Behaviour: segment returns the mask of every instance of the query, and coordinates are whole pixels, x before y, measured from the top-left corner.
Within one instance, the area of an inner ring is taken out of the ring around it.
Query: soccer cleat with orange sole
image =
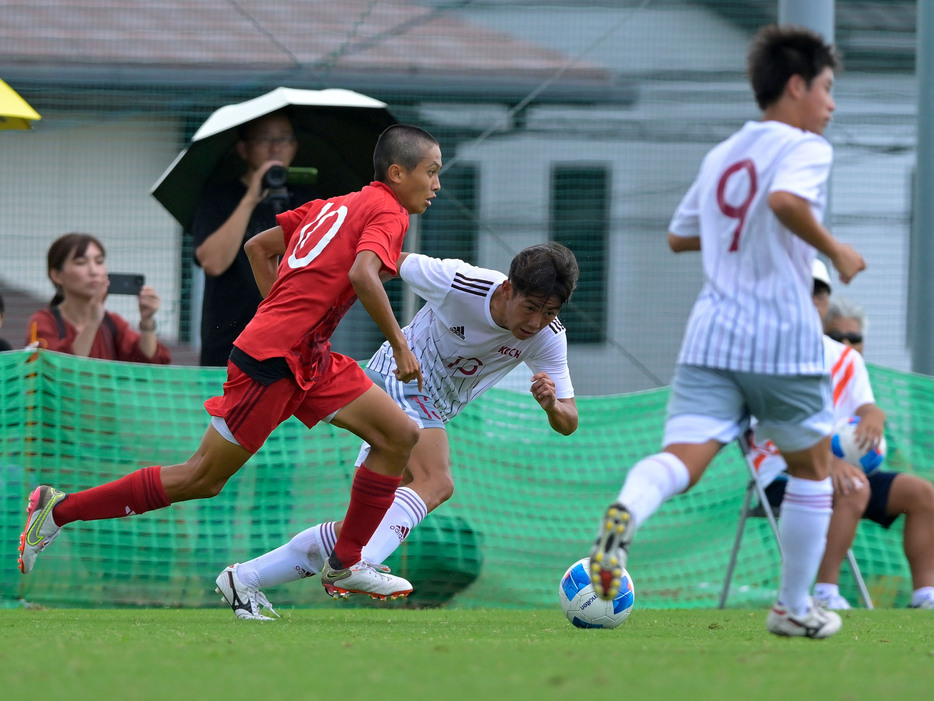
[[[632,517],[627,508],[618,503],[614,503],[607,508],[600,525],[597,537],[590,553],[590,572],[591,582],[598,596],[607,601],[613,600],[619,592],[622,578],[622,573],[626,566],[632,531]]]

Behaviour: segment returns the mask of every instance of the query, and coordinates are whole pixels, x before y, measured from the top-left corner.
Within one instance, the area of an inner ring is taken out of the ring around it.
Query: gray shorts
[[[442,414],[437,408],[430,397],[418,391],[418,387],[415,381],[404,383],[396,379],[394,375],[383,375],[367,368],[365,371],[367,376],[387,393],[421,429],[432,428],[445,428],[445,423],[442,418]],[[355,464],[359,466],[364,463],[370,452],[370,445],[364,441]]]
[[[713,439],[725,444],[735,439],[748,428],[750,416],[755,416],[758,422],[757,435],[771,439],[780,450],[790,452],[809,448],[831,433],[833,422],[831,379],[829,375],[769,375],[678,364],[671,388],[663,445],[668,446],[677,443],[702,443]]]
[[[369,369],[365,369],[366,374],[375,384],[383,389],[405,412],[420,428],[444,428],[443,414],[439,411],[430,397],[423,393],[419,392],[417,382],[413,381],[404,383],[396,379],[394,375],[383,375]]]

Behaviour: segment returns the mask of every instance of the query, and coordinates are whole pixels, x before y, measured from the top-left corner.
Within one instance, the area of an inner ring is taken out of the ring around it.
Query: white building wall
[[[177,338],[180,297],[180,227],[149,194],[149,189],[178,152],[169,139],[152,135],[175,131],[177,125],[139,116],[128,119],[100,113],[91,125],[70,114],[43,114],[46,125],[31,132],[4,132],[0,144],[0,162],[17,164],[15,168],[0,168],[0,286],[16,287],[50,300],[54,291],[47,277],[46,255],[50,244],[60,235],[74,231],[90,233],[100,239],[107,251],[108,271],[143,273],[160,296],[163,304],[157,316],[161,337]],[[133,298],[114,296],[108,299],[108,308],[126,317],[133,325],[139,320],[138,306]],[[5,329],[11,341],[18,340],[19,330]]]
[[[750,118],[759,118],[748,89],[740,80],[700,87],[696,84],[646,83],[635,109],[600,110],[539,108],[529,112],[526,131],[502,132],[460,145],[452,158],[480,164],[481,264],[505,270],[513,254],[525,246],[548,239],[550,173],[556,164],[602,165],[610,169],[612,189],[608,283],[608,343],[600,345],[572,345],[571,365],[580,394],[603,394],[645,389],[669,382],[687,315],[702,282],[699,258],[690,254],[675,255],[668,250],[665,236],[669,218],[693,178],[706,151]],[[885,76],[845,74],[838,82],[838,119],[827,135],[835,145],[835,163],[831,184],[830,224],[838,238],[857,247],[870,267],[850,285],[835,284],[835,292],[863,304],[870,322],[865,355],[870,362],[906,370],[911,362],[906,346],[907,260],[914,135],[911,110],[912,88],[907,81]],[[866,124],[876,112],[885,117],[883,125]],[[432,115],[440,120],[442,108],[435,107]]]

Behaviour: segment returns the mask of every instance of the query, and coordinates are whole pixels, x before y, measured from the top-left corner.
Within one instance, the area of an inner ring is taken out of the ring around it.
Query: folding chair
[[[771,507],[763,486],[759,482],[755,467],[747,459],[750,447],[748,434],[744,434],[737,439],[743,458],[743,462],[750,474],[750,479],[747,485],[735,540],[731,553],[719,602],[719,609],[725,607],[740,548],[747,519],[764,517],[768,519],[780,556],[782,556],[782,548],[776,519],[780,510]],[[874,609],[871,598],[852,550],[847,550],[847,560],[866,608]],[[753,506],[753,495],[758,502]]]

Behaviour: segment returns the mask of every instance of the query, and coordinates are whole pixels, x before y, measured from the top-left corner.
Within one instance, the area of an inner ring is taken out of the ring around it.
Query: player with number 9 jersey
[[[769,207],[768,196],[777,191],[793,193],[808,202],[816,220],[822,220],[833,150],[824,137],[778,121],[750,121],[731,137],[712,149],[704,159],[699,173],[674,214],[668,231],[680,237],[700,237],[705,282],[690,316],[679,357],[680,363],[730,370],[768,374],[819,374],[823,372],[822,331],[811,300],[811,271],[816,249],[782,224]]]
[[[766,628],[773,634],[823,638],[839,631],[841,619],[810,600],[809,589],[817,570],[833,504],[829,446],[832,417],[829,380],[823,362],[820,322],[812,301],[811,269],[818,250],[828,256],[845,284],[866,265],[854,248],[838,241],[822,223],[833,150],[822,135],[836,106],[831,93],[837,61],[833,47],[814,31],[791,26],[773,25],[761,28],[750,45],[746,66],[762,120],[744,124],[737,133],[711,149],[671,220],[667,241],[673,252],[701,251],[705,282],[690,314],[671,386],[661,450],[631,466],[616,500],[605,510],[591,554],[591,581],[600,598],[611,601],[618,592],[634,533],[668,499],[696,485],[721,448],[745,433],[751,415],[787,459],[789,479],[780,527],[784,561],[778,599],[766,618]]]

